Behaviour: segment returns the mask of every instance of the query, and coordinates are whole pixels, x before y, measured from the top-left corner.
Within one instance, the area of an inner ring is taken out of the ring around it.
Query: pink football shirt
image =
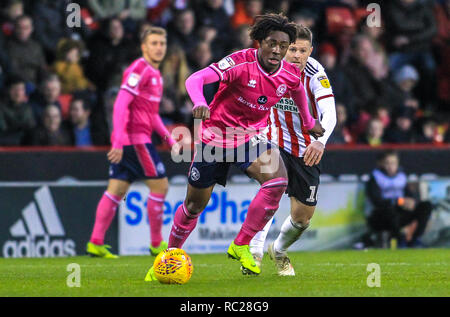
[[[202,142],[222,147],[235,147],[249,141],[250,138],[259,133],[267,126],[267,121],[271,107],[281,99],[287,91],[298,89],[301,85],[300,72],[295,66],[283,61],[277,71],[271,74],[267,73],[258,62],[257,55],[257,49],[246,49],[234,53],[209,66],[220,76],[220,84],[219,89],[210,105],[211,117],[202,123],[201,138]],[[235,129],[230,135],[230,127]]]
[[[163,92],[163,80],[158,69],[153,68],[144,58],[140,58],[135,61],[125,70],[122,81],[121,88],[134,95],[133,101],[129,105],[125,113],[125,117],[120,120],[125,120],[123,132],[125,134],[121,136],[122,141],[122,145],[151,143],[151,136],[153,131],[156,127],[152,126],[155,124],[152,115],[158,114],[159,108],[159,104],[161,100]],[[112,142],[114,145],[115,136],[115,131],[112,136]]]

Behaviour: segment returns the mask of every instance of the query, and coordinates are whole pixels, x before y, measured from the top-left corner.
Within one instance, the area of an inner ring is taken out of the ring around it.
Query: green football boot
[[[111,253],[108,249],[112,247],[108,245],[97,245],[91,242],[88,242],[86,247],[86,251],[89,255],[108,259],[116,259],[120,257],[116,255]]]
[[[157,281],[157,279],[155,275],[153,266],[152,266],[147,273],[145,277],[144,281],[149,282]]]
[[[157,247],[152,247],[150,244],[150,247],[149,247],[151,255],[156,256],[161,252],[167,249],[168,247],[168,243],[165,241],[161,241],[160,245]]]
[[[247,275],[257,275],[261,273],[261,269],[257,266],[248,246],[250,245],[244,245],[240,246],[236,245],[233,240],[227,252],[228,256],[229,257],[240,261],[241,265],[241,270],[242,274]]]

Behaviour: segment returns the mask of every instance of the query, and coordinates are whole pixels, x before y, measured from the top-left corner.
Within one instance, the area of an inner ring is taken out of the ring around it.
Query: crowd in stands
[[[248,29],[257,15],[267,12],[282,12],[296,22],[312,29],[314,36],[313,55],[325,68],[335,93],[338,123],[329,144],[365,144],[375,146],[386,143],[435,143],[450,142],[449,116],[450,94],[450,0],[393,0],[389,1],[339,0],[278,0],[78,0],[5,0],[0,10],[0,146],[37,145],[72,145],[77,146],[108,145],[112,124],[112,110],[124,69],[140,55],[139,34],[151,25],[163,26],[168,32],[168,51],[160,70],[164,78],[164,96],[160,105],[160,114],[167,125],[192,125],[192,105],[183,84],[189,75],[234,51],[259,45],[250,39]],[[72,11],[67,8],[73,1],[80,5],[81,26],[71,27],[67,22]],[[381,4],[380,24],[376,21],[367,6],[373,2]],[[212,100],[218,87],[217,83],[206,86],[204,91],[208,101]]]

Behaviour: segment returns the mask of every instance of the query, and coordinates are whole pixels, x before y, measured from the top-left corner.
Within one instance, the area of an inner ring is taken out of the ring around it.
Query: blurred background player
[[[117,207],[133,181],[143,179],[150,190],[147,202],[148,217],[150,225],[151,239],[150,252],[154,255],[167,248],[167,242],[162,240],[162,219],[163,205],[168,189],[168,182],[165,172],[165,168],[151,142],[151,135],[154,130],[171,146],[176,144],[163,124],[158,112],[159,106],[163,91],[163,81],[158,69],[165,56],[167,46],[165,29],[157,27],[152,27],[142,34],[141,45],[143,56],[135,61],[131,65],[124,73],[121,89],[114,105],[112,143],[112,148],[107,155],[111,163],[108,187],[98,205],[95,223],[91,238],[87,245],[87,253],[96,256],[108,258],[116,258],[104,243],[105,234],[115,215]]]
[[[291,204],[291,214],[286,219],[281,227],[281,231],[274,243],[270,244],[268,251],[270,258],[275,262],[279,276],[296,275],[287,253],[287,249],[297,240],[308,227],[316,206],[320,172],[320,163],[326,143],[336,124],[336,113],[334,96],[329,81],[322,65],[310,56],[313,50],[312,43],[312,33],[307,27],[299,26],[296,41],[290,45],[285,57],[285,61],[292,63],[301,70],[301,78],[308,100],[309,106],[315,119],[319,119],[326,132],[319,138],[311,137],[303,127],[302,119],[295,101],[293,101],[289,92],[271,109],[267,134],[269,140],[278,146],[289,176],[287,191]],[[257,264],[260,265],[262,260],[264,243],[272,221],[269,221],[264,230],[257,233],[250,244],[250,248]]]
[[[428,221],[431,214],[432,206],[428,201],[420,201],[417,193],[409,186],[407,177],[403,170],[399,167],[399,158],[398,153],[392,150],[388,150],[379,154],[378,161],[378,167],[373,170],[366,185],[366,194],[372,206],[367,219],[369,230],[369,234],[365,237],[364,242],[365,246],[370,246],[387,247],[391,239],[396,239],[400,247],[421,247],[422,243],[420,239],[424,232]],[[370,233],[374,233],[377,237],[376,241],[370,241]],[[406,226],[408,230],[403,230]]]
[[[304,131],[323,136],[323,130],[319,122],[311,116],[307,107],[307,101],[300,77],[300,71],[294,66],[282,61],[290,44],[296,40],[297,27],[283,15],[267,14],[258,17],[251,30],[250,36],[261,44],[259,49],[245,49],[232,54],[189,77],[186,83],[187,90],[194,104],[193,112],[194,118],[202,119],[201,144],[197,144],[197,148],[189,173],[189,181],[186,199],[176,212],[169,239],[169,247],[181,248],[196,225],[198,218],[208,203],[216,183],[225,186],[229,167],[234,164],[249,176],[261,183],[261,188],[249,206],[247,216],[237,236],[231,244],[227,252],[229,256],[241,262],[243,274],[260,274],[260,268],[256,266],[249,249],[249,244],[254,235],[262,229],[278,208],[278,204],[287,186],[287,177],[285,167],[281,160],[273,167],[267,156],[279,159],[278,150],[271,150],[269,143],[261,149],[262,142],[254,138],[266,127],[270,108],[277,103],[286,91],[290,91],[293,99],[298,103]],[[218,92],[209,106],[203,95],[203,84],[221,81]],[[202,154],[220,150],[223,156],[218,159],[215,155],[213,162],[208,162]],[[227,135],[229,128],[242,128],[240,134]],[[149,281],[154,280],[152,267],[145,278]],[[239,154],[245,154],[245,159],[239,160]],[[225,147],[233,151],[223,151]]]

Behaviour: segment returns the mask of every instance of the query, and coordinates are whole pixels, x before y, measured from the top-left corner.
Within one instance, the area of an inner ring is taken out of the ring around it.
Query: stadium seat
[[[355,19],[351,10],[347,8],[341,7],[331,7],[326,9],[325,15],[326,19],[327,31],[329,35],[337,35],[343,31],[347,30],[356,31],[356,24]]]

